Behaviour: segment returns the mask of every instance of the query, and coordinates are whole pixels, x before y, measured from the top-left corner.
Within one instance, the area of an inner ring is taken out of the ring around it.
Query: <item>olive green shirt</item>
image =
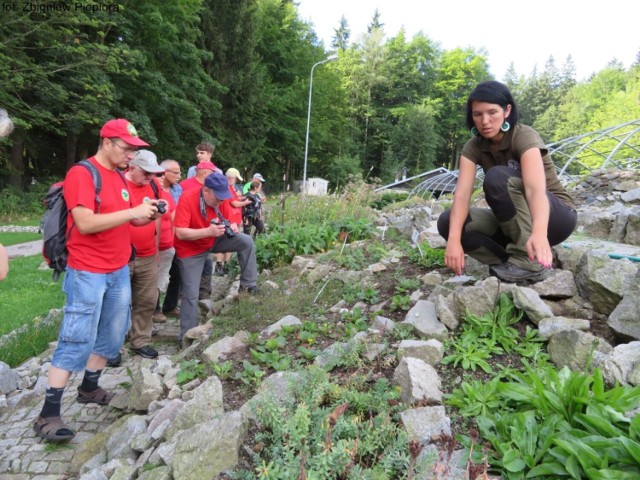
[[[571,208],[576,208],[575,202],[558,179],[554,165],[543,141],[534,129],[526,125],[516,124],[504,136],[497,150],[492,150],[492,142],[488,139],[479,136],[469,139],[462,149],[462,155],[480,166],[485,172],[492,167],[498,165],[507,166],[521,172],[520,162],[522,154],[533,147],[538,148],[541,154],[544,166],[546,181],[546,189]]]

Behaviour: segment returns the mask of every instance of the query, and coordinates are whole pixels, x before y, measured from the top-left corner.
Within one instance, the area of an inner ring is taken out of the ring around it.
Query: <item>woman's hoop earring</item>
[[[502,132],[508,132],[510,128],[510,126],[509,122],[505,121],[500,128]]]
[[[473,136],[477,136],[479,133],[478,129],[475,126],[471,128],[470,131]]]

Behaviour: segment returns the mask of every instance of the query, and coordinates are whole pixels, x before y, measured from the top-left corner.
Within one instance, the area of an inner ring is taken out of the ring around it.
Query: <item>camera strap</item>
[[[213,207],[214,210],[218,218],[221,222],[227,222],[227,220],[223,217],[218,208],[219,207]]]

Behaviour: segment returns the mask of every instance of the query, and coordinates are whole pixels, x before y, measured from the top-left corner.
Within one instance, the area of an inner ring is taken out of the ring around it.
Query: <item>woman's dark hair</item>
[[[474,125],[472,113],[472,102],[476,101],[490,103],[500,105],[504,110],[510,103],[511,107],[510,115],[505,119],[513,126],[519,121],[519,112],[515,101],[508,87],[501,83],[496,81],[487,81],[477,85],[475,89],[470,94],[467,101],[466,116],[467,127],[471,129]]]

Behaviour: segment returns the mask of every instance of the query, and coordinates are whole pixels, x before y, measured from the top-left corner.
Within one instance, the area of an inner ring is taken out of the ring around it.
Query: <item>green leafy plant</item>
[[[448,404],[458,408],[461,415],[465,417],[475,417],[481,415],[486,415],[495,410],[499,407],[502,400],[498,392],[498,388],[500,381],[500,377],[494,377],[490,382],[476,380],[466,381],[461,382],[460,388],[456,388],[451,394],[444,394]]]
[[[243,360],[243,370],[236,374],[236,378],[247,384],[249,384],[257,387],[262,381],[264,373],[260,367],[246,360]]]
[[[551,365],[532,367],[525,361],[526,371],[516,375],[516,379],[502,382],[497,387],[498,400],[475,419],[480,433],[492,448],[484,452],[474,451],[473,458],[478,463],[486,454],[490,463],[508,479],[538,478],[611,479],[637,478],[640,473],[640,417],[628,418],[625,413],[640,407],[640,388],[618,385],[606,390],[602,373],[597,369],[591,374],[572,371],[565,367],[558,371]],[[464,437],[463,442],[467,447],[471,446],[471,439]]]
[[[179,372],[177,374],[176,383],[180,385],[188,382],[197,378],[204,378],[206,375],[205,369],[205,365],[196,360],[186,360],[181,363]]]
[[[401,478],[414,474],[413,466],[408,474],[411,456],[406,431],[397,421],[399,411],[398,392],[384,379],[378,380],[372,389],[363,390],[362,383],[356,382],[341,386],[331,383],[327,374],[316,368],[312,368],[303,372],[292,387],[293,393],[280,404],[268,400],[258,411],[258,424],[260,429],[255,439],[265,447],[253,458],[254,469],[241,472],[241,479],[299,479],[362,478],[366,479]]]
[[[397,294],[392,297],[391,303],[389,308],[392,312],[399,309],[407,311],[411,308],[411,300],[409,295],[403,295]]]
[[[441,249],[437,249],[431,248],[427,242],[421,242],[419,248],[406,247],[405,250],[407,253],[409,260],[413,263],[428,268],[437,268],[445,266],[444,259],[445,250]]]
[[[420,280],[413,278],[400,278],[397,283],[395,287],[396,293],[400,294],[409,293],[414,291],[420,287]]]
[[[229,360],[221,363],[217,362],[212,362],[211,365],[214,374],[221,379],[227,379],[231,378],[233,369],[233,363]]]

